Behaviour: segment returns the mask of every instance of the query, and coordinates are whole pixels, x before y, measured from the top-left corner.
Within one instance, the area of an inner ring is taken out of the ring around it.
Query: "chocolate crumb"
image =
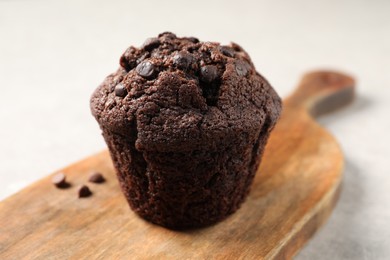
[[[58,188],[66,188],[70,187],[70,184],[66,182],[66,175],[62,173],[58,173],[52,177],[52,183]]]
[[[238,44],[237,43],[231,42],[231,46],[235,51],[239,52],[243,52],[244,51],[242,47]]]
[[[84,185],[83,185],[79,187],[78,192],[78,196],[79,198],[88,197],[92,195],[92,193],[88,186]]]
[[[89,178],[89,182],[96,183],[101,183],[105,182],[105,179],[102,174],[98,172],[95,172],[91,174]]]

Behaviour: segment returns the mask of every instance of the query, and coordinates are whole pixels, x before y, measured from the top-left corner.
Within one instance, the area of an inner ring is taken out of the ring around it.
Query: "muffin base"
[[[202,149],[184,152],[164,152],[138,151],[135,146],[136,132],[131,137],[123,136],[103,128],[103,135],[108,146],[117,174],[120,186],[132,210],[145,219],[153,223],[172,229],[184,229],[201,227],[210,225],[223,219],[237,210],[245,199],[249,190],[260,161],[263,150],[271,130],[267,120],[257,132],[247,133],[240,133],[230,142],[219,146],[217,150],[213,151]]]

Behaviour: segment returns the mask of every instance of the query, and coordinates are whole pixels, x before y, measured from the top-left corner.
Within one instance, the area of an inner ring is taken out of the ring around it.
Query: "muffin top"
[[[206,146],[210,149],[215,149],[222,144],[237,138],[242,138],[260,130],[264,124],[273,126],[279,116],[281,108],[280,98],[265,79],[257,72],[248,54],[237,44],[224,45],[214,42],[201,42],[195,37],[178,37],[173,33],[165,32],[154,38],[147,39],[140,48],[130,46],[120,58],[120,66],[116,72],[108,76],[92,95],[90,109],[102,128],[124,136],[135,142],[136,149],[163,152],[193,150],[200,146]]]

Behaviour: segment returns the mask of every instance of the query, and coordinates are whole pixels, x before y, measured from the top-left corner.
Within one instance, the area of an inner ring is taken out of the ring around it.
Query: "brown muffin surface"
[[[216,222],[236,210],[246,196],[260,160],[260,156],[269,134],[280,115],[281,107],[280,99],[270,85],[255,69],[247,53],[237,43],[226,46],[211,42],[199,42],[195,37],[179,38],[171,33],[162,33],[158,37],[148,39],[141,48],[129,47],[120,59],[120,68],[114,73],[108,76],[91,97],[91,110],[101,127],[117,170],[120,184],[133,210],[145,218],[155,223],[174,228],[196,227]]]

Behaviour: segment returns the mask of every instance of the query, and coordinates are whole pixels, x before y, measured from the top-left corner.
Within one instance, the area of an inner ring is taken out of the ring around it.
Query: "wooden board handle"
[[[314,71],[304,75],[295,91],[287,99],[284,106],[289,106],[307,110],[312,116],[316,117],[325,113],[327,113],[339,108],[349,103],[354,99],[355,93],[355,82],[352,77],[339,72],[329,71]]]

